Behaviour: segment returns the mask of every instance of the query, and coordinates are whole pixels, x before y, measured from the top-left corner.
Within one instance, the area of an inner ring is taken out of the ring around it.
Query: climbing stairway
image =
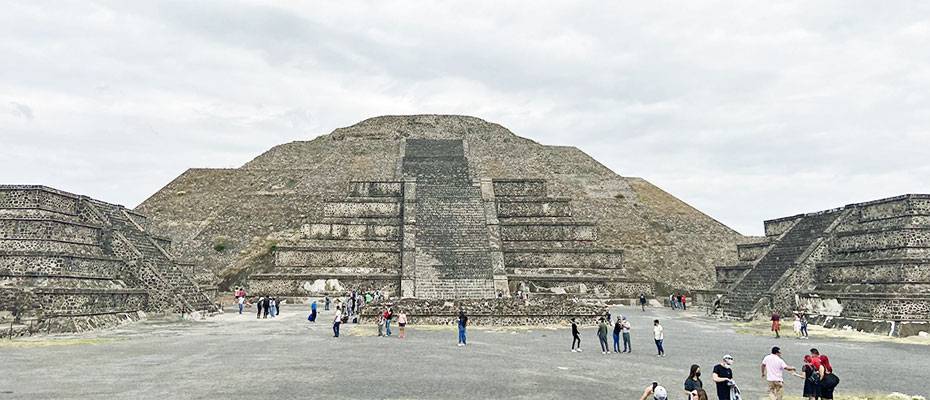
[[[417,222],[416,245],[416,297],[427,298],[491,298],[495,296],[493,281],[493,269],[489,253],[489,241],[487,223],[480,189],[472,184],[462,140],[422,140],[408,140],[403,164],[404,176],[416,177],[416,214]]]
[[[763,294],[767,293],[783,274],[784,275],[793,265],[804,260],[797,260],[836,219],[840,215],[839,211],[819,214],[806,215],[791,228],[769,251],[724,298],[722,306],[723,315],[734,318],[746,318]]]
[[[193,278],[187,274],[161,249],[156,246],[152,238],[143,230],[129,219],[122,207],[103,203],[93,203],[97,210],[107,218],[114,230],[120,233],[128,240],[130,244],[142,254],[142,261],[148,265],[153,266],[159,277],[165,281],[167,289],[174,295],[183,308],[181,312],[200,311],[216,311],[213,303],[199,288]]]

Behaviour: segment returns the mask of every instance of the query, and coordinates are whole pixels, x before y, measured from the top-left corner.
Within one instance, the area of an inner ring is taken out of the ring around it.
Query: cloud
[[[402,2],[337,3],[161,2],[43,3],[22,1],[7,5],[0,17],[0,101],[10,105],[10,112],[0,114],[0,182],[46,184],[134,206],[189,167],[237,167],[273,145],[310,138],[379,114],[444,113],[476,115],[545,144],[575,145],[624,176],[641,176],[744,233],[760,234],[763,220],[909,192],[928,192],[930,129],[930,3],[906,2],[879,8],[868,2],[682,2],[558,4],[477,2],[467,4]]]
[[[12,109],[12,115],[31,121],[34,119],[33,110],[27,105],[13,101],[9,102]]]

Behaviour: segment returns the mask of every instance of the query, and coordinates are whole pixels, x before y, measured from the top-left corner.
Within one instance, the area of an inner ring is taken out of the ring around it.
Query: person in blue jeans
[[[459,335],[458,342],[458,346],[466,346],[467,342],[466,341],[466,333],[468,318],[466,314],[464,309],[460,310],[458,318],[458,329]]]
[[[392,333],[390,325],[392,317],[393,317],[393,313],[391,308],[388,308],[384,313],[385,320],[386,336],[390,337]]]
[[[616,354],[620,352],[620,337],[622,330],[622,324],[621,320],[622,314],[616,320],[613,329],[613,350]]]

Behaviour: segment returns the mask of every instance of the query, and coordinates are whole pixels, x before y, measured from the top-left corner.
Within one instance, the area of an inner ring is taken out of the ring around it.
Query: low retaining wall
[[[368,305],[362,310],[360,322],[371,323],[376,321],[377,314],[387,306],[391,306],[395,313],[406,312],[409,324],[429,324],[436,325],[455,324],[460,309],[464,308],[469,319],[469,325],[488,326],[568,324],[571,318],[577,318],[579,323],[590,324],[595,322],[597,318],[606,314],[607,305],[580,302],[567,297],[547,297],[526,300],[512,299],[446,300],[403,299],[396,302],[377,303]]]

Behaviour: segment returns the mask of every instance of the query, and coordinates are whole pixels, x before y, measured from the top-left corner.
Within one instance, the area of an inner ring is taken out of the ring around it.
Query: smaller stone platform
[[[606,315],[608,307],[602,304],[581,302],[569,296],[551,296],[524,300],[514,298],[442,300],[405,298],[395,302],[374,303],[362,308],[360,323],[372,323],[377,321],[377,315],[386,307],[392,307],[395,313],[406,312],[409,324],[434,325],[455,324],[460,310],[464,309],[468,317],[469,325],[490,326],[539,325],[569,324],[571,318],[576,318],[580,324],[594,324],[599,317]]]

